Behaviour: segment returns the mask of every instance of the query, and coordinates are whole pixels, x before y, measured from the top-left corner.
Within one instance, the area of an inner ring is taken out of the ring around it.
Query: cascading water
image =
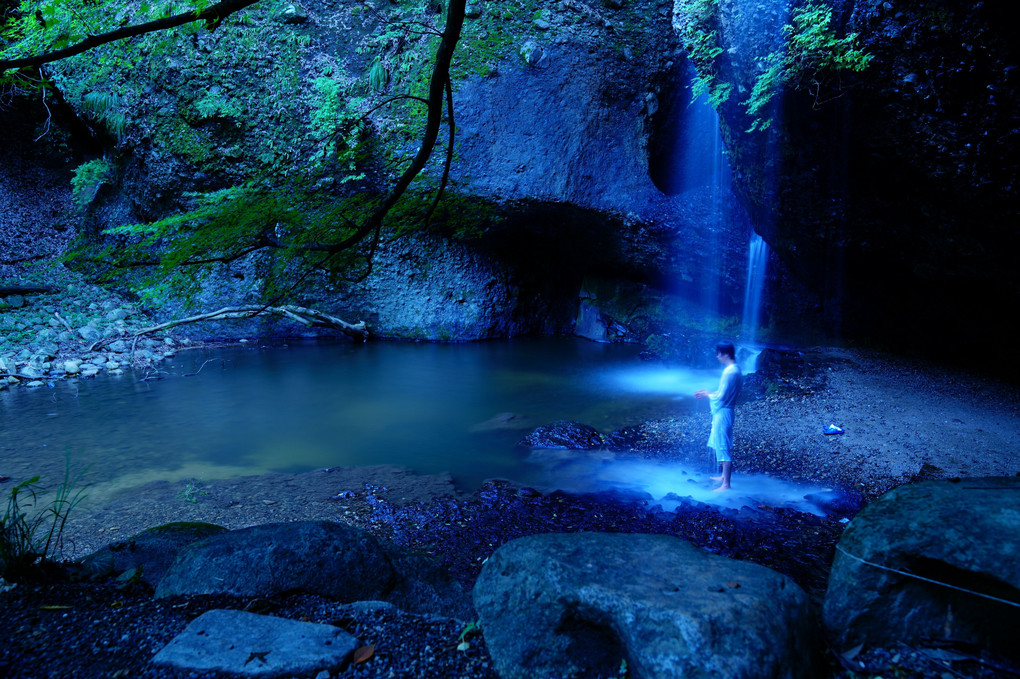
[[[757,332],[760,320],[764,284],[769,250],[763,238],[756,233],[752,233],[748,249],[747,271],[742,320],[742,342],[751,346],[755,346],[757,342]]]
[[[731,171],[725,155],[718,113],[709,102],[707,95],[703,95],[691,103],[684,123],[682,153],[682,182],[685,187],[706,190],[705,201],[709,212],[702,224],[705,235],[705,249],[703,255],[700,299],[702,308],[708,313],[717,317],[721,314],[720,287],[723,235],[728,229],[746,229],[745,223],[733,223],[733,212],[727,204],[731,197]],[[742,311],[741,345],[745,345],[740,366],[747,372],[753,372],[757,355],[761,352],[757,345],[757,331],[759,327],[768,253],[768,248],[761,236],[748,229],[752,233],[748,248],[746,279]],[[690,76],[692,84],[695,77],[692,69]]]
[[[703,310],[717,317],[721,313],[720,295],[720,262],[722,258],[722,235],[729,226],[727,222],[726,200],[730,196],[731,176],[730,169],[724,154],[718,114],[708,101],[707,95],[702,95],[690,104],[682,131],[681,168],[682,185],[689,190],[696,189],[703,192],[704,200],[703,207],[708,210],[703,219],[702,226],[705,239],[701,270],[700,302]],[[690,83],[694,82],[696,75],[692,66],[689,73]]]

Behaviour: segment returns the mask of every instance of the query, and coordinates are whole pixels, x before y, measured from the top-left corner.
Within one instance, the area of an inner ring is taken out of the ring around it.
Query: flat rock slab
[[[333,671],[341,667],[359,644],[356,638],[331,625],[303,622],[233,610],[214,609],[209,611],[192,621],[187,628],[154,656],[153,663],[191,671],[213,671],[253,677],[272,677],[314,674],[323,670]]]

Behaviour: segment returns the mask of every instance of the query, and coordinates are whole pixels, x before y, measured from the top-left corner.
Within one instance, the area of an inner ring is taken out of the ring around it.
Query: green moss
[[[172,133],[168,135],[167,144],[169,149],[176,154],[199,166],[203,166],[215,157],[214,146],[208,134],[191,127],[182,119],[178,119],[173,124]]]
[[[97,187],[111,178],[115,167],[112,162],[104,157],[86,162],[76,168],[71,181],[73,201],[78,208],[82,208],[86,206]]]

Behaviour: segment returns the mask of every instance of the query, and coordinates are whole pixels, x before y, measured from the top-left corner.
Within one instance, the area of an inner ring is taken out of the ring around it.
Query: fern
[[[114,167],[110,161],[104,158],[86,162],[76,168],[71,181],[73,201],[77,207],[84,208],[90,200],[95,189],[109,178],[113,171]]]
[[[389,74],[381,58],[377,57],[374,61],[370,69],[368,77],[369,85],[373,90],[381,90],[385,88],[389,78]]]
[[[782,28],[785,41],[784,49],[767,55],[763,60],[765,67],[756,79],[750,96],[743,103],[749,116],[754,119],[748,132],[765,130],[772,124],[771,115],[766,114],[770,105],[783,86],[811,92],[815,95],[816,105],[820,103],[821,94],[829,75],[841,71],[864,71],[873,57],[856,46],[857,34],[853,33],[838,38],[832,26],[832,9],[818,0],[813,0],[793,12],[790,22]],[[834,96],[839,96],[840,86],[836,87]]]
[[[125,114],[116,110],[119,105],[119,98],[115,95],[103,92],[92,91],[84,95],[81,105],[84,112],[95,121],[104,124],[107,130],[119,141],[124,138],[129,120]]]

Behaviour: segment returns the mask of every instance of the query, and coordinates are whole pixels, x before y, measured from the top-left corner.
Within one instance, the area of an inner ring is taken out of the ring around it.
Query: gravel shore
[[[870,352],[817,348],[796,353],[796,365],[750,377],[738,412],[734,485],[739,488],[740,474],[760,474],[841,488],[852,501],[847,508],[824,517],[765,506],[725,509],[687,502],[669,512],[632,497],[525,492],[506,482],[489,483],[469,495],[456,489],[448,475],[423,477],[393,466],[322,470],[294,475],[277,474],[215,481],[188,488],[185,483],[155,483],[120,493],[73,515],[66,529],[66,553],[81,557],[111,541],[169,521],[207,521],[234,528],[272,522],[325,518],[361,527],[405,547],[434,555],[469,588],[483,560],[501,543],[531,533],[588,530],[665,533],[678,536],[711,551],[767,565],[790,575],[820,604],[835,543],[854,509],[898,485],[919,479],[1020,474],[1020,390],[1014,385]],[[264,601],[200,597],[155,602],[144,585],[76,580],[72,569],[40,582],[19,584],[0,591],[0,677],[216,677],[151,667],[149,658],[200,613],[215,607],[239,608],[340,625],[376,650],[370,660],[344,669],[342,677],[493,677],[483,638],[469,635],[467,650],[457,650],[469,621],[434,619],[393,610],[368,609],[304,595]],[[0,354],[18,370],[33,365],[44,371],[39,380],[65,377],[68,360],[84,365],[108,365],[118,359],[81,353],[82,341],[66,328],[50,337],[49,360],[39,360],[38,333],[50,328],[68,295],[78,295],[75,308],[102,320],[91,327],[124,337],[146,321],[124,300],[107,299],[76,281],[63,281],[59,298],[39,297],[5,315],[5,322],[26,325],[7,334]],[[693,459],[703,454],[709,423],[705,414],[647,422],[624,433],[632,454],[660,460]],[[902,676],[931,676],[931,664],[917,654],[874,655],[874,672],[896,670]],[[172,346],[156,343],[142,359],[154,361]],[[831,676],[849,676],[830,654]],[[130,311],[124,319],[104,319],[113,308]],[[845,433],[828,437],[822,432],[833,423]]]

